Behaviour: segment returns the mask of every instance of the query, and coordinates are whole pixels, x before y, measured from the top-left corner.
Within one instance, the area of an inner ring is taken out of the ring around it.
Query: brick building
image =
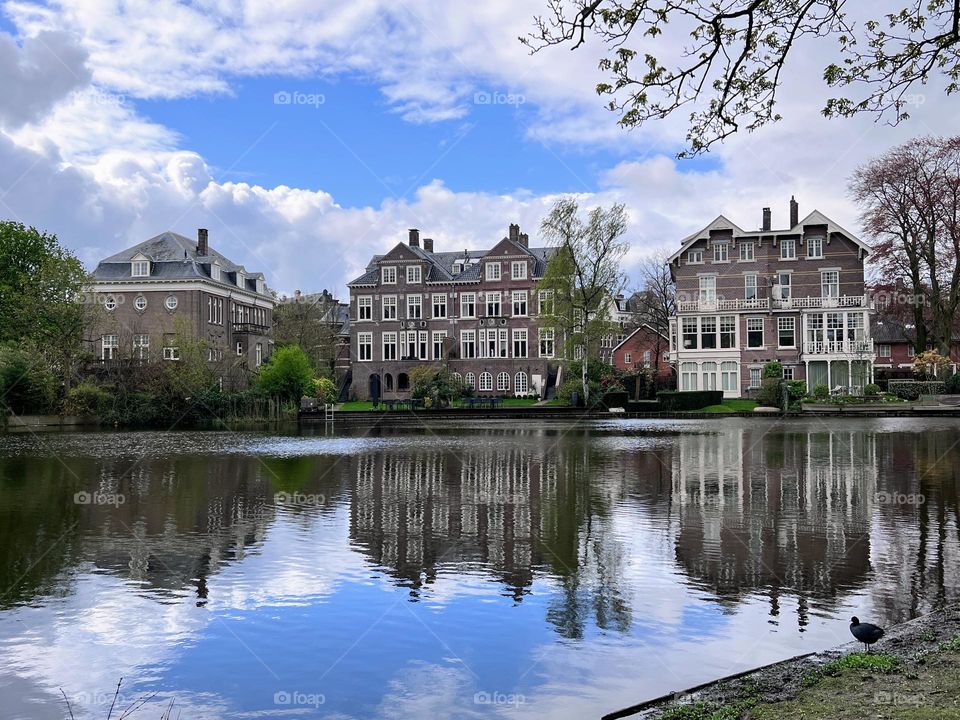
[[[553,331],[539,328],[537,320],[542,305],[534,286],[543,275],[550,249],[529,247],[528,236],[512,223],[508,235],[488,250],[435,251],[432,240],[426,237],[421,245],[418,229],[409,230],[408,243],[400,243],[384,255],[374,256],[362,275],[349,284],[352,381],[351,396],[360,399],[410,397],[410,370],[422,364],[446,364],[481,396],[544,395],[550,379],[550,364],[557,346]]]
[[[894,320],[886,319],[875,323],[873,329],[873,337],[876,351],[875,366],[877,379],[906,378],[913,378],[916,332],[914,326],[901,323]],[[950,358],[955,368],[960,364],[960,338],[954,338],[951,344]]]
[[[856,391],[872,381],[874,352],[871,330],[872,308],[864,289],[864,262],[871,249],[852,234],[815,210],[800,221],[797,202],[791,198],[789,226],[780,230],[772,230],[770,208],[764,208],[760,230],[745,231],[723,216],[684,239],[679,250],[669,258],[669,267],[677,288],[677,312],[670,322],[671,361],[676,365],[680,390],[721,389],[727,397],[749,396],[761,385],[763,364],[774,359],[783,363],[787,378],[806,380],[809,388],[822,384]]]
[[[649,372],[662,383],[667,383],[673,374],[669,361],[669,337],[659,332],[649,324],[644,323],[637,327],[619,342],[612,351],[612,365],[629,373]]]
[[[91,330],[91,351],[99,364],[160,361],[175,362],[181,358],[176,339],[185,335],[204,341],[209,361],[216,364],[224,384],[233,387],[245,387],[251,374],[271,354],[274,299],[262,273],[248,271],[208,246],[208,231],[200,228],[196,241],[168,231],[102,260],[93,271],[88,293],[100,303]]]

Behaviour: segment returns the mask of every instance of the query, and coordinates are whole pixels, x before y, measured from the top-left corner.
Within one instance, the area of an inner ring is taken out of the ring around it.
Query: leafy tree
[[[907,118],[915,87],[937,78],[944,80],[946,94],[956,92],[960,75],[960,4],[953,0],[887,0],[861,5],[867,21],[855,23],[845,11],[845,0],[800,0],[793,2],[755,0],[548,0],[548,15],[535,18],[535,31],[519,39],[535,52],[555,44],[578,48],[594,37],[608,48],[598,67],[612,78],[595,86],[599,95],[608,97],[608,108],[620,116],[619,123],[626,128],[642,126],[645,122],[689,110],[688,147],[680,156],[696,155],[741,129],[751,131],[782,118],[774,109],[788,59],[797,52],[819,52],[809,40],[832,40],[839,45],[840,62],[827,65],[822,76],[827,86],[845,94],[824,99],[823,115],[846,117],[865,112],[896,123]],[[680,48],[680,61],[662,58]]]
[[[332,377],[339,347],[339,336],[340,324],[337,319],[339,301],[327,292],[309,295],[303,295],[298,292],[293,298],[282,298],[275,308],[273,315],[273,333],[275,342],[279,345],[295,344],[302,348],[308,356],[316,372],[328,377]]]
[[[914,357],[913,364],[913,372],[922,378],[927,379],[934,379],[943,378],[949,375],[951,363],[950,358],[942,355],[933,349],[919,354]]]
[[[54,409],[58,384],[53,370],[45,353],[28,342],[16,346],[10,345],[0,346],[0,407],[17,415],[46,413]]]
[[[453,401],[469,394],[469,388],[447,368],[427,365],[422,365],[413,368],[410,372],[410,379],[412,386],[412,398],[424,399],[426,407],[440,408],[449,406]]]
[[[591,395],[588,379],[590,356],[597,356],[601,339],[618,328],[610,313],[611,300],[626,284],[621,263],[630,246],[621,237],[626,229],[626,216],[623,205],[617,204],[608,209],[597,206],[583,220],[576,199],[566,198],[558,201],[541,225],[541,233],[555,248],[537,290],[549,293],[550,300],[542,318],[542,327],[553,327],[567,358],[582,359],[581,372],[582,397],[587,404]]]
[[[874,243],[874,261],[886,283],[895,287],[901,283],[911,295],[916,354],[923,353],[933,342],[943,355],[948,355],[955,334],[957,313],[960,308],[960,136],[952,138],[917,138],[895,148],[857,169],[851,181],[851,195],[862,208],[861,217],[863,226]]]
[[[324,377],[320,377],[313,380],[313,396],[323,403],[334,403],[337,399],[337,386],[331,379]]]
[[[260,367],[256,381],[256,388],[265,395],[277,397],[287,401],[298,401],[305,395],[309,395],[313,389],[314,372],[308,356],[298,345],[287,345],[276,350],[265,364]]]

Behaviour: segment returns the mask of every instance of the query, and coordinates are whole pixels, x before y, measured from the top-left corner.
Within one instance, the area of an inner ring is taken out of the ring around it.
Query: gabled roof
[[[669,343],[669,337],[665,335],[652,326],[647,323],[642,323],[613,348],[614,352],[642,329],[646,328],[653,333],[658,335]]]

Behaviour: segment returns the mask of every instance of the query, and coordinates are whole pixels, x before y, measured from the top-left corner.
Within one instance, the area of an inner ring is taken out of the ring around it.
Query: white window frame
[[[398,320],[397,296],[393,295],[385,295],[381,297],[381,320]],[[387,311],[389,307],[390,312]]]
[[[758,277],[756,273],[744,273],[744,298],[747,300],[753,300],[758,298]]]
[[[548,314],[549,315],[553,313],[553,303],[554,291],[551,289],[538,291],[538,315]]]
[[[488,371],[484,371],[479,375],[478,390],[482,392],[489,392],[493,391],[493,375]]]
[[[501,292],[497,291],[490,291],[485,294],[485,317],[501,317],[503,313]],[[494,311],[490,310],[495,307]]]
[[[500,281],[502,269],[500,262],[487,262],[485,265],[485,279],[488,281]]]
[[[755,260],[755,245],[753,241],[743,241],[739,243],[739,258],[741,262],[750,262]]]
[[[729,243],[718,243],[713,244],[713,263],[725,263],[729,262]]]
[[[780,239],[780,260],[797,260],[796,249],[796,239],[792,238]]]
[[[526,280],[528,277],[527,269],[528,265],[526,261],[513,261],[511,264],[511,280]]]
[[[687,264],[694,265],[703,264],[703,249],[698,249],[694,250],[692,249],[688,251],[687,258]]]
[[[146,334],[136,334],[133,336],[132,345],[133,356],[135,359],[146,360],[149,358],[150,335]]]
[[[511,379],[509,373],[502,371],[497,375],[497,391],[504,392],[509,391]]]
[[[388,285],[393,285],[397,284],[397,266],[383,266],[381,269],[381,284]]]
[[[460,330],[460,355],[461,359],[471,359],[476,358],[476,330]]]
[[[512,331],[512,345],[514,358],[529,358],[528,333],[527,328],[514,328]]]
[[[358,321],[373,321],[373,314],[372,310],[373,306],[373,297],[368,295],[366,296],[359,296],[357,300],[358,313],[357,314]]]
[[[477,315],[477,302],[476,293],[471,292],[469,293],[460,293],[459,302],[460,300],[460,318],[475,318]],[[468,305],[472,311],[468,313],[464,311]]]
[[[381,336],[381,356],[383,361],[394,361],[398,359],[400,353],[398,332],[383,332]]]
[[[795,349],[797,346],[797,330],[795,317],[790,316],[788,317],[777,317],[777,338],[778,348],[785,349]],[[793,337],[793,343],[786,345],[782,344],[781,339],[781,334],[788,331],[791,332]]]
[[[877,356],[883,358],[888,358],[892,357],[890,344],[877,344]]]
[[[515,317],[526,317],[528,314],[528,292],[525,290],[514,290],[512,293],[512,315]]]
[[[134,260],[131,264],[131,277],[150,277],[150,260]]]
[[[815,236],[816,237],[811,237],[806,240],[806,257],[809,259],[823,259],[824,256],[823,251],[823,245],[824,241],[823,237]],[[816,248],[818,253],[814,254],[811,251]]]
[[[410,265],[406,267],[406,282],[409,284],[420,284],[422,281],[422,269],[420,265]]]
[[[555,354],[555,332],[554,328],[540,328],[538,332],[540,357],[552,358]]]
[[[432,332],[431,341],[432,339],[433,360],[442,360],[444,355],[444,350],[443,346],[447,336],[447,330],[436,330]]]
[[[101,360],[113,360],[117,358],[119,347],[119,336],[114,334],[107,335],[103,335],[101,339]]]
[[[761,349],[765,347],[765,334],[763,318],[750,317],[746,319],[747,335],[747,349]],[[750,336],[751,332],[757,332],[757,329],[751,330],[751,325],[759,323],[760,341],[760,345],[750,345]]]
[[[406,319],[420,320],[423,319],[422,295],[418,294],[409,294],[406,298]]]
[[[515,396],[520,396],[528,394],[529,390],[529,383],[527,374],[523,371],[518,371],[515,376],[514,392]]]
[[[447,293],[434,293],[432,296],[432,318],[437,319],[447,319]],[[438,313],[438,308],[442,310]]]
[[[821,297],[826,297],[835,298],[840,296],[840,270],[824,270],[820,272],[821,278]],[[827,290],[829,286],[835,289],[835,293],[831,294]],[[828,282],[827,278],[831,276],[835,278],[835,282]]]
[[[749,387],[751,389],[756,389],[761,386],[762,374],[762,368],[750,368],[749,371],[750,382]]]

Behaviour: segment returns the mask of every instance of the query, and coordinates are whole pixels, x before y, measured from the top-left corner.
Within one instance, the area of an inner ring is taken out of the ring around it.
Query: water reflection
[[[447,677],[453,716],[496,715],[505,709],[473,704],[474,691],[521,692],[530,701],[520,714],[578,717],[756,664],[845,641],[845,619],[851,608],[886,623],[910,618],[958,595],[960,559],[957,424],[919,420],[905,426],[876,421],[814,422],[775,426],[766,421],[736,420],[715,424],[613,422],[592,427],[462,428],[296,437],[217,433],[4,437],[0,443],[0,644],[10,663],[0,674],[0,702],[12,717],[60,717],[56,689],[64,683],[87,692],[76,718],[94,715],[102,703],[91,697],[126,675],[141,690],[161,690],[189,706],[191,718],[276,712],[272,697],[284,688],[308,691],[321,677],[327,701],[318,716],[378,716],[419,677]],[[115,504],[77,503],[77,493],[123,498]]]

